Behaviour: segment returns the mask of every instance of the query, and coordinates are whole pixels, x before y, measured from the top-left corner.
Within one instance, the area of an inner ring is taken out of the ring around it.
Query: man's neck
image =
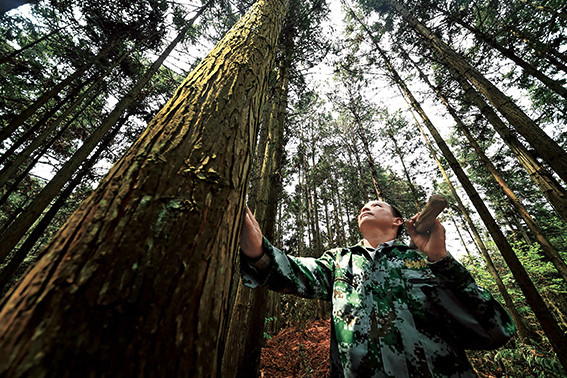
[[[394,239],[395,239],[395,235],[393,235],[390,233],[374,233],[376,234],[368,235],[362,235],[364,236],[363,243],[365,247],[368,247],[377,248],[380,244],[388,242]]]

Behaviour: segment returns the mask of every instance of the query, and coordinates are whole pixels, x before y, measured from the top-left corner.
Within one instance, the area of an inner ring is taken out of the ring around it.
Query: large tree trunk
[[[259,0],[184,81],[173,97],[151,122],[144,133],[92,194],[79,208],[50,243],[42,257],[6,298],[0,316],[0,327],[6,331],[0,337],[0,375],[19,376],[216,376],[219,335],[226,321],[227,299],[239,237],[252,153],[268,77],[273,63],[279,28],[287,2],[275,0]]]
[[[416,99],[409,90],[382,50],[378,48],[393,78],[418,114],[422,117],[423,121],[455,173],[479,214],[495,242],[515,278],[527,301],[541,325],[553,348],[560,362],[567,368],[567,339],[533,283],[504,235],[466,174],[449,148],[427,116]]]
[[[232,314],[226,343],[223,355],[221,375],[225,377],[256,377],[258,373],[267,303],[272,301],[271,295],[277,295],[268,292],[266,288],[250,289],[239,283],[234,309]],[[284,148],[284,135],[285,117],[287,106],[287,91],[289,79],[289,67],[280,65],[271,114],[264,126],[267,132],[262,167],[259,176],[258,189],[254,214],[259,223],[265,237],[272,241],[275,233],[275,221],[280,194],[281,182],[282,157]]]
[[[412,15],[397,0],[387,0],[394,10],[398,12],[409,25],[420,35],[433,51],[438,52],[446,62],[478,89],[488,100],[516,129],[530,144],[537,152],[554,170],[563,180],[567,181],[567,153],[532,120],[516,105],[514,101],[503,93],[460,55],[427,28]]]

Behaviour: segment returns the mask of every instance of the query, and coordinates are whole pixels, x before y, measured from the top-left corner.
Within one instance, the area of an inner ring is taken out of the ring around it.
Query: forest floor
[[[267,341],[261,353],[260,373],[262,377],[310,377],[314,378],[327,377],[329,372],[330,332],[330,319],[328,320],[318,320],[307,323],[304,327],[292,326],[283,329],[275,336]]]
[[[262,350],[260,368],[261,377],[308,377],[313,378],[328,377],[329,369],[330,331],[330,320],[317,320],[307,323],[304,327],[292,326],[283,329],[275,336],[268,340]],[[505,376],[501,372],[481,371],[486,369],[476,370],[479,377],[488,378],[494,378]],[[474,358],[471,363],[475,363]]]

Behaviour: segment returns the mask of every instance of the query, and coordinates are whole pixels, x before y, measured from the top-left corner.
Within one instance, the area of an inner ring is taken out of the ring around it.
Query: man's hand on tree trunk
[[[243,222],[241,236],[240,246],[244,255],[251,259],[256,259],[262,256],[263,252],[262,243],[263,245],[262,232],[258,223],[249,208],[246,206],[246,213]]]

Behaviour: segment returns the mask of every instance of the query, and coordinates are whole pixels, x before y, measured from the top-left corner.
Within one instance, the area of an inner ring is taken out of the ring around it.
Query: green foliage
[[[481,373],[488,375],[519,377],[562,377],[566,375],[561,365],[555,356],[538,346],[530,345],[515,341],[511,341],[504,347],[491,351],[471,351],[467,352],[470,361],[476,370]]]

